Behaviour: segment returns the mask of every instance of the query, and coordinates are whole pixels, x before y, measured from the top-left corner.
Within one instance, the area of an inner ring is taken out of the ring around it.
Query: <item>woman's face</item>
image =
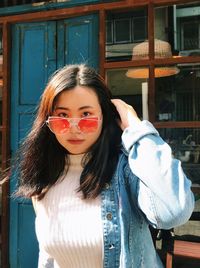
[[[91,146],[96,142],[99,137],[101,133],[102,127],[102,112],[97,95],[91,88],[81,86],[77,86],[70,90],[64,91],[58,96],[52,116],[55,116],[69,118],[90,118],[92,121],[88,121],[90,125],[89,129],[87,123],[83,120],[79,124],[79,120],[72,119],[70,122],[70,126],[68,130],[61,134],[55,134],[57,140],[69,153],[74,154],[79,154],[84,153],[89,151]],[[86,123],[86,128],[84,128],[85,124]],[[94,125],[94,128],[90,127]],[[99,119],[97,122],[97,117]]]

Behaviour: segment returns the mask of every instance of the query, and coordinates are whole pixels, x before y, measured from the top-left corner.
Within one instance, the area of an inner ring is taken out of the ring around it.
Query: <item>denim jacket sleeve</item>
[[[163,141],[156,130],[151,123],[145,120],[125,129],[122,135],[122,139],[123,145],[128,154],[128,158],[129,166],[134,176],[138,178],[137,193],[138,206],[146,216],[151,225],[157,228],[168,229],[185,223],[189,218],[194,208],[194,196],[191,190],[191,181],[187,179],[182,169],[180,161],[172,157],[171,149],[168,144]]]

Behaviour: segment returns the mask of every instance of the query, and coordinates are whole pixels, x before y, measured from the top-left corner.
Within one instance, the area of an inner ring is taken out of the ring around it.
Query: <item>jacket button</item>
[[[110,244],[109,246],[109,250],[114,249],[115,248],[114,244]]]
[[[110,186],[109,183],[105,183],[105,189],[109,189]]]
[[[112,213],[107,213],[106,217],[108,220],[112,220]]]

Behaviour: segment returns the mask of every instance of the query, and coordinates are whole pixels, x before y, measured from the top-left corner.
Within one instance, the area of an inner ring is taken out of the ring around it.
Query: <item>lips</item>
[[[68,141],[68,143],[76,145],[77,143],[77,145],[83,143],[84,141],[85,140],[75,139],[66,140]]]

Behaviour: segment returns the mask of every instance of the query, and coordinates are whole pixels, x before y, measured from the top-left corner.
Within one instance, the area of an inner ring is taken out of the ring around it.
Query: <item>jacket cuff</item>
[[[125,149],[129,152],[132,146],[139,140],[143,137],[149,134],[159,135],[159,133],[158,132],[150,122],[146,120],[143,120],[143,121],[136,123],[128,127],[123,131],[122,138],[122,143]]]

